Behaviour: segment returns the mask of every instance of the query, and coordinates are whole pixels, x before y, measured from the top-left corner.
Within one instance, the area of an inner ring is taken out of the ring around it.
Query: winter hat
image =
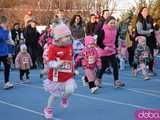
[[[105,21],[105,23],[108,23],[112,20],[116,20],[116,18],[112,16],[109,16]]]
[[[57,25],[53,28],[53,37],[56,41],[57,40],[66,36],[71,35],[71,32],[68,26],[63,23],[61,23]]]
[[[85,46],[87,46],[91,44],[94,44],[95,42],[95,40],[93,36],[87,36],[84,38],[85,44]]]
[[[139,43],[144,40],[146,41],[146,38],[143,36],[138,36],[134,39],[139,42]]]
[[[24,49],[27,50],[27,46],[24,44],[23,43],[20,47],[20,51],[23,51]]]

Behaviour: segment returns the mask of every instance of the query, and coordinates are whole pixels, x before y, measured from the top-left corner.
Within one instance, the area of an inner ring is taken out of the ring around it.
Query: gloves
[[[56,68],[60,67],[63,63],[60,61],[50,61],[48,64],[49,68]]]
[[[74,73],[74,75],[79,75],[79,71],[77,70],[75,70]]]

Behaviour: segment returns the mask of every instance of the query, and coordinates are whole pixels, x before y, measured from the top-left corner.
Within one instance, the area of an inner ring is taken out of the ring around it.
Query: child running
[[[101,61],[98,55],[96,48],[96,42],[93,36],[89,35],[87,36],[86,36],[84,40],[85,40],[85,47],[78,56],[76,60],[76,64],[77,63],[82,59],[82,67],[84,68],[85,76],[88,81],[89,87],[91,91],[91,93],[95,93],[98,89],[99,88],[95,85],[96,77],[96,73],[97,69],[101,69]]]
[[[62,98],[60,103],[63,108],[67,108],[68,104],[68,98],[75,90],[77,86],[74,79],[73,80],[74,75],[73,62],[73,49],[71,36],[71,32],[69,28],[64,24],[62,23],[60,23],[53,27],[53,30],[54,28],[52,35],[54,39],[54,44],[51,45],[48,52],[48,67],[49,65],[48,79],[44,81],[44,89],[50,93],[50,95],[48,99],[48,103],[44,110],[45,118],[51,118],[54,116],[53,113],[52,105],[55,101],[55,98],[59,96]]]
[[[148,71],[147,68],[149,64],[151,64],[150,60],[151,61],[153,59],[150,52],[149,48],[146,44],[146,38],[143,36],[139,36],[137,37],[136,38],[137,42],[138,40],[138,44],[136,50],[135,49],[134,64],[133,75],[136,76],[138,71],[142,71],[143,77],[144,75],[144,80],[148,80],[150,79],[148,75]],[[137,66],[139,66],[138,70],[137,67]]]

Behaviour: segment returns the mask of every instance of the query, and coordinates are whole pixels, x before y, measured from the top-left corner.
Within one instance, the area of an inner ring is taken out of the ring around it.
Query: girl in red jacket
[[[61,23],[55,26],[54,26],[52,34],[55,41],[54,40],[54,44],[51,45],[48,52],[48,64],[49,68],[48,75],[48,79],[44,81],[44,86],[45,90],[51,93],[51,94],[48,100],[48,103],[45,109],[44,108],[44,113],[46,118],[51,118],[53,117],[52,104],[55,100],[55,98],[59,96],[62,97],[61,101],[61,105],[64,109],[65,108],[68,106],[68,98],[74,91],[77,86],[74,79],[73,80],[74,75],[73,66],[73,52],[71,36],[71,32],[67,26],[65,24]]]

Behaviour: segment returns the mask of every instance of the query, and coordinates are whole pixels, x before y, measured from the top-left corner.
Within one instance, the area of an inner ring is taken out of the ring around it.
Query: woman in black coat
[[[148,8],[144,7],[140,10],[140,11],[138,15],[136,27],[136,36],[145,36],[147,41],[146,40],[147,45],[149,48],[153,58],[154,58],[154,49],[156,49],[156,40],[154,32],[153,21],[152,17],[148,14]],[[154,70],[153,72],[153,67],[154,61],[153,59],[149,65],[149,71],[150,75],[155,75]]]
[[[30,53],[33,63],[33,68],[34,68],[38,67],[36,65],[36,59],[38,55],[38,51],[37,50],[39,49],[38,45],[38,41],[39,35],[40,35],[36,29],[36,22],[35,21],[31,21],[29,25],[25,28],[24,32],[24,36],[26,41],[25,42],[27,46],[28,50],[29,54]]]

